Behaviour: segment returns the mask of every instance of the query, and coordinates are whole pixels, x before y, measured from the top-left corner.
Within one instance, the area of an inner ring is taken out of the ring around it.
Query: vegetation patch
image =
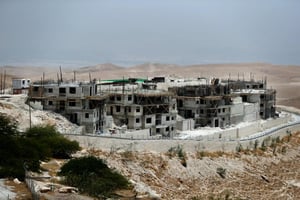
[[[77,158],[69,161],[69,162],[62,166],[61,170],[58,174],[65,177],[63,183],[78,188],[80,192],[86,193],[92,196],[100,198],[110,197],[114,196],[114,191],[120,189],[128,189],[130,186],[128,180],[117,172],[112,170],[107,166],[103,160],[92,156]]]
[[[167,154],[169,157],[170,158],[177,156],[180,160],[182,165],[185,167],[187,167],[186,156],[186,154],[183,149],[182,146],[178,145],[176,147],[172,147],[168,150]]]
[[[6,116],[0,113],[0,178],[15,177],[20,178],[18,179],[23,180],[25,176],[25,169],[30,171],[37,172],[41,171],[40,165],[40,161],[47,161],[50,157],[61,158],[69,158],[71,154],[75,152],[80,149],[79,144],[74,141],[70,141],[65,138],[56,131],[54,127],[50,126],[40,126],[29,129],[24,133],[17,132],[17,124],[12,120]]]

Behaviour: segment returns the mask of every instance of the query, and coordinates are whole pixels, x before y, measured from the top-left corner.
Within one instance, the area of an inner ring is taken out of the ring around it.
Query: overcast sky
[[[0,0],[0,65],[15,64],[54,65],[85,65],[109,62],[124,65],[129,65],[147,62],[155,62],[181,64],[243,62],[267,62],[277,64],[300,64],[300,0],[294,0],[156,0],[25,0]]]

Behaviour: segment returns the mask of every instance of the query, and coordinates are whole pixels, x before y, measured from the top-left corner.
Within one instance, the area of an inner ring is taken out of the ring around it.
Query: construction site
[[[16,119],[25,131],[30,121],[35,126],[41,124],[52,124],[67,138],[78,141],[83,150],[74,156],[93,154],[106,159],[109,164],[134,181],[135,191],[139,196],[161,199],[168,199],[175,198],[186,199],[211,196],[220,197],[250,197],[259,198],[264,195],[269,199],[273,199],[280,194],[265,191],[273,191],[274,187],[286,190],[286,195],[292,194],[298,197],[299,181],[295,177],[297,162],[299,134],[294,134],[300,128],[300,117],[294,111],[282,110],[276,104],[276,90],[267,88],[266,80],[223,80],[215,78],[192,78],[186,79],[175,77],[155,77],[146,79],[128,78],[82,82],[76,81],[45,81],[33,82],[28,86],[24,87],[20,95],[1,95],[0,104],[4,112]],[[41,188],[54,183],[47,180],[43,183],[39,182],[36,191],[41,194]],[[177,149],[184,152],[182,157],[170,154]],[[225,178],[218,175],[218,171],[221,167],[226,170]],[[56,188],[56,193],[42,193],[46,196],[53,195],[62,196]],[[59,167],[59,161],[51,161],[49,165]],[[20,84],[27,80],[22,78],[16,84],[20,89]],[[290,173],[282,172],[282,167],[291,170]],[[223,188],[229,188],[227,194],[223,193]],[[246,184],[250,187],[241,186],[241,182]],[[280,161],[288,159],[289,163]],[[32,119],[28,120],[31,111]],[[23,95],[28,91],[28,96]],[[287,138],[292,138],[286,143]],[[146,137],[140,137],[143,133]],[[274,141],[278,141],[274,147]]]
[[[145,130],[149,136],[156,136],[172,138],[180,131],[198,129],[202,127],[217,127],[224,128],[236,125],[242,122],[253,122],[261,119],[276,118],[277,116],[275,107],[276,103],[276,90],[272,89],[267,89],[267,84],[266,80],[257,81],[253,79],[249,80],[223,80],[216,78],[209,78],[181,79],[169,77],[156,77],[152,78],[144,79],[133,78],[84,82],[72,81],[68,82],[58,81],[57,82],[45,81],[30,84],[28,97],[31,102],[40,102],[44,110],[48,110],[62,114],[73,123],[85,127],[85,133],[90,134],[99,134],[108,133],[112,135],[116,133],[124,133],[128,131],[134,131]]]

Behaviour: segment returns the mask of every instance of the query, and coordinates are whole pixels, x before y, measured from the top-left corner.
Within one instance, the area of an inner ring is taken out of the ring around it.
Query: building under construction
[[[213,79],[210,81],[205,81],[201,83],[196,81],[193,85],[174,86],[169,88],[169,91],[176,94],[178,113],[180,115],[187,119],[195,119],[195,128],[207,126],[216,127],[225,127],[245,121],[254,121],[260,119],[260,118],[265,119],[275,116],[276,91],[272,89],[266,89],[266,81],[256,81],[252,80],[248,81],[234,80],[227,80]]]
[[[226,80],[214,79],[210,80],[203,78],[196,79],[191,82],[187,80],[173,80],[167,83],[167,79],[154,79],[152,82],[145,79],[139,79],[131,78],[127,79],[97,81],[91,81],[87,83],[70,82],[68,83],[60,81],[56,83],[52,82],[32,84],[30,88],[29,97],[31,101],[41,101],[44,109],[60,113],[68,118],[71,122],[85,126],[87,133],[103,132],[105,128],[120,127],[133,130],[149,129],[149,135],[160,135],[168,137],[173,137],[177,129],[181,130],[207,126],[224,128],[242,122],[249,121],[253,121],[275,117],[276,91],[272,89],[267,89],[266,85],[266,81],[242,80]],[[182,118],[188,122],[189,126],[183,125]],[[177,119],[177,115],[181,115],[181,123]],[[157,89],[158,85],[163,85],[163,89]]]
[[[98,82],[81,83],[73,82],[67,83],[63,82],[53,83],[36,83],[31,85],[29,95],[30,101],[41,101],[43,109],[53,111],[62,114],[72,122],[81,125],[85,126],[87,133],[103,132],[106,127],[106,121],[109,117],[108,115],[112,116],[115,127],[124,127],[135,130],[144,129],[149,129],[149,135],[160,135],[168,137],[172,137],[176,132],[176,114],[177,116],[176,100],[172,94],[166,91],[158,91],[155,84],[147,84],[144,79],[122,79],[120,80],[109,80]]]
[[[102,83],[101,88],[102,88],[101,92],[110,95],[106,105],[107,115],[112,115],[116,125],[121,126],[125,126],[129,129],[139,130],[140,129],[149,129],[150,135],[161,135],[167,137],[172,137],[176,132],[176,115],[177,117],[176,100],[171,92],[157,90],[155,84],[144,83],[145,80],[137,79],[130,79],[128,80],[115,80]]]
[[[85,83],[80,83],[74,82],[68,83],[60,82],[56,83],[52,82],[46,83],[36,83],[31,85],[28,96],[31,101],[40,101],[42,104],[44,110],[50,110],[61,114],[74,123],[80,125],[85,126],[86,132],[89,133],[102,132],[104,128],[105,124],[106,115],[105,110],[105,101],[108,96],[103,94],[101,95],[97,94],[97,84],[93,82]]]

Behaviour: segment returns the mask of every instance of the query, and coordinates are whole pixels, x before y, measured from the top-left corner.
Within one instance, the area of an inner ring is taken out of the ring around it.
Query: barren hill
[[[96,72],[107,71],[114,71],[121,70],[124,68],[110,63],[105,63],[103,64],[99,64],[94,66],[90,66],[82,67],[77,70],[74,70],[79,72],[82,73]]]

